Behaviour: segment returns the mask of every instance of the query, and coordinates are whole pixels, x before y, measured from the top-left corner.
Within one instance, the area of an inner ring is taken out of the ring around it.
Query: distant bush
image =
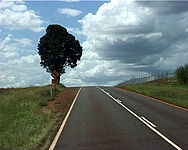
[[[187,84],[188,82],[188,64],[186,64],[186,65],[178,67],[175,72],[176,77],[177,81],[181,84]]]

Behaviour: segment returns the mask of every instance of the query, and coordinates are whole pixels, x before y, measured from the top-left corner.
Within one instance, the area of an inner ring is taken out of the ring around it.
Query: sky
[[[132,78],[156,72],[172,72],[181,65],[188,64],[188,1],[136,1],[126,0],[96,1],[70,0],[46,1],[0,0],[0,88],[36,86],[50,84],[52,78],[50,74],[40,66],[40,57],[38,54],[37,46],[40,39],[46,32],[45,30],[49,24],[58,24],[64,27],[79,40],[83,49],[81,60],[75,68],[66,68],[66,73],[61,76],[61,83],[67,86],[82,86],[101,85],[112,86]]]

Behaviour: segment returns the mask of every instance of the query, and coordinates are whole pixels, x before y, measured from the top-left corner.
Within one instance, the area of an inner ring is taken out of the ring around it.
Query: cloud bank
[[[83,48],[83,56],[75,69],[71,69],[67,68],[67,73],[62,75],[61,79],[62,83],[68,86],[101,85],[114,85],[130,78],[154,72],[163,71],[168,71],[172,72],[180,65],[186,64],[188,59],[188,6],[187,8],[188,2],[128,2],[117,0],[112,0],[101,5],[95,14],[89,13],[78,22],[81,24],[81,29],[77,28],[69,28],[69,30],[75,34],[85,35],[86,39],[82,44]],[[4,71],[0,75],[1,87],[21,86],[25,86],[38,84],[42,85],[50,82],[49,74],[45,73],[45,70],[40,68],[40,59],[37,54],[32,51],[33,40],[26,38],[15,38],[10,34],[3,39],[1,39],[0,47],[1,53],[0,69]],[[3,26],[9,29],[14,30],[28,29],[34,32],[43,30],[41,17],[36,14],[33,10],[28,10],[23,2],[15,3],[10,2],[10,5],[0,5],[3,7],[2,15],[0,12],[0,19],[4,18]],[[17,22],[15,27],[11,26],[13,22],[11,18],[7,19],[1,16],[6,16],[6,7],[9,11],[18,12]],[[36,24],[29,25],[30,22],[26,22],[22,27],[19,23],[24,13],[29,19],[32,15]],[[23,51],[27,53],[23,56],[20,55]]]
[[[123,1],[112,0],[111,2],[103,4],[98,10],[96,14],[87,14],[83,19],[79,21],[82,25],[82,33],[87,36],[87,41],[84,43],[90,51],[95,51],[100,57],[108,59],[117,60],[123,64],[134,64],[134,66],[131,70],[151,72],[155,70],[155,71],[164,70],[173,70],[179,65],[186,63],[186,59],[181,59],[179,56],[181,55],[187,58],[188,54],[187,47],[185,43],[188,39],[187,29],[188,21],[187,17],[188,11],[187,2],[131,2],[127,3]]]
[[[188,2],[132,2],[126,3],[123,1],[112,0],[111,2],[105,3],[101,6],[95,14],[89,13],[78,22],[82,25],[82,31],[71,29],[72,32],[76,34],[81,34],[85,35],[87,39],[82,45],[84,50],[82,59],[75,70],[70,70],[64,75],[65,79],[62,81],[67,85],[74,85],[77,80],[77,85],[115,85],[125,80],[135,77],[156,72],[163,72],[167,71],[172,72],[180,65],[186,64],[188,59],[188,45],[187,47],[188,36],[187,31],[188,19],[186,19],[188,15],[188,10],[187,6]]]
[[[39,15],[37,15],[35,11],[31,10],[29,10],[22,0],[18,1],[10,1],[2,0],[0,3],[0,26],[4,26],[9,29],[12,30],[19,30],[28,29],[35,32],[39,32],[45,29],[44,28],[42,25],[44,24],[44,22]]]

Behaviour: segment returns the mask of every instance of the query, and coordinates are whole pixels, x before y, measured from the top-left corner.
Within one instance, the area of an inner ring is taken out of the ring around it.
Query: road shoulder
[[[43,141],[42,142],[38,148],[39,149],[49,149],[60,127],[63,121],[66,116],[67,113],[73,102],[75,97],[78,92],[79,88],[76,87],[72,88],[65,88],[63,93],[59,94],[55,100],[51,101],[48,102],[48,106],[42,108],[40,111],[46,111],[48,110],[53,112],[55,117],[55,115],[60,115],[60,116],[55,126],[51,132],[49,134],[47,138]]]
[[[167,102],[163,100],[148,96],[144,95],[143,94],[131,91],[124,88],[118,87],[113,87],[115,88],[123,90],[137,95],[147,98],[151,100],[153,100],[167,105],[172,107],[177,108],[181,110],[186,111],[188,112],[188,109],[175,105]]]

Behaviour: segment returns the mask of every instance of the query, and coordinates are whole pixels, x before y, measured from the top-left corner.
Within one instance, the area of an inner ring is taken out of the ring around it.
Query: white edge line
[[[140,117],[148,123],[155,128],[157,128],[157,126],[150,121],[144,117],[142,117],[144,116]]]
[[[67,114],[66,115],[66,116],[63,121],[54,139],[49,149],[49,150],[53,150],[55,147],[58,140],[60,136],[62,131],[63,131],[65,125],[71,112],[74,105],[81,90],[81,86],[79,90],[77,93],[71,106]]]
[[[110,97],[120,105],[133,115],[142,122],[153,131],[161,137],[175,148],[178,150],[183,150],[183,149],[179,147],[179,146],[174,143],[169,139],[153,127],[148,123],[145,121],[135,113],[124,105],[116,100],[115,98],[110,95],[106,94]],[[98,88],[104,92],[105,94],[106,92],[104,90],[99,87],[96,88]]]

